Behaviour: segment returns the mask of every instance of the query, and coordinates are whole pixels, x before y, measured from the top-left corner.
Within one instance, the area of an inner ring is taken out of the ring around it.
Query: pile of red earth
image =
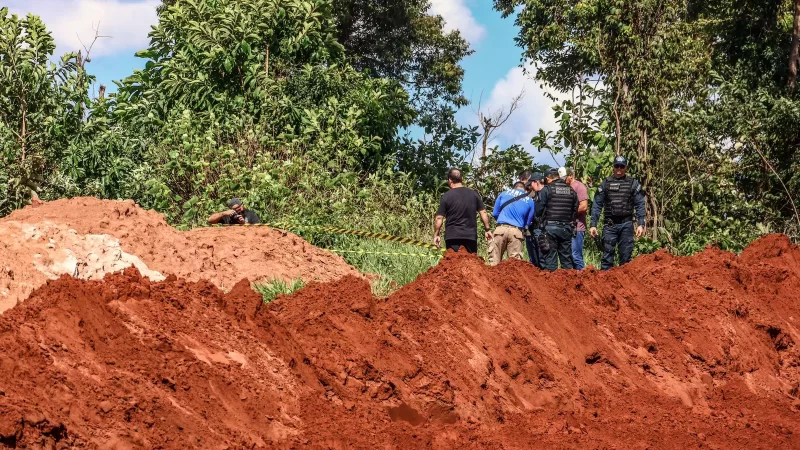
[[[116,272],[133,265],[149,278],[160,280],[169,273],[194,281],[207,280],[226,291],[244,277],[255,283],[274,278],[288,281],[299,277],[305,281],[331,281],[346,275],[360,275],[339,256],[313,246],[296,235],[265,227],[207,228],[179,231],[168,225],[161,214],[140,208],[132,201],[112,201],[93,198],[74,198],[50,202],[16,211],[0,221],[0,313],[26,298],[36,288],[62,274],[84,279],[101,279],[105,274]]]
[[[448,254],[441,264],[388,298],[374,298],[365,279],[349,276],[330,283],[316,283],[265,306],[244,281],[226,295],[209,282],[188,282],[171,276],[162,282],[151,282],[133,269],[95,281],[62,277],[36,290],[31,297],[0,317],[0,447],[37,448],[101,447],[106,448],[477,448],[759,449],[800,448],[800,330],[800,250],[777,234],[755,242],[740,256],[710,248],[694,257],[674,257],[662,251],[606,273],[594,271],[545,273],[517,260],[489,268],[471,254]]]

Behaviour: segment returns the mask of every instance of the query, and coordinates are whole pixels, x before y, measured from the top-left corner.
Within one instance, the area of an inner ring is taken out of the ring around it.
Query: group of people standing
[[[477,253],[477,215],[482,219],[485,237],[489,242],[489,263],[496,266],[506,253],[510,258],[523,259],[523,245],[526,246],[531,263],[542,269],[553,271],[559,268],[582,270],[585,266],[583,255],[584,238],[587,231],[588,191],[586,185],[576,179],[573,171],[562,168],[551,170],[546,174],[524,170],[514,185],[499,196],[494,205],[492,215],[498,223],[493,234],[490,229],[490,222],[483,201],[478,193],[463,186],[462,173],[456,168],[448,172],[449,191],[443,195],[435,218],[434,245],[441,246],[440,230],[446,220],[445,247],[458,251],[462,246],[470,253]],[[618,250],[620,265],[629,262],[633,252],[634,238],[644,235],[645,207],[644,195],[638,181],[626,175],[628,163],[624,156],[617,156],[614,161],[614,174],[601,183],[594,198],[588,231],[593,238],[598,236],[597,226],[601,213],[604,213],[602,270],[606,270],[614,266]]]

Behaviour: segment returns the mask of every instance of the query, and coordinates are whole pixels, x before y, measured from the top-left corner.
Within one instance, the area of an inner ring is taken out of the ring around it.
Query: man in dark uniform
[[[535,218],[528,228],[529,233],[526,237],[526,246],[530,261],[535,267],[542,268],[541,259],[541,255],[538,238],[541,233],[540,220]],[[539,200],[538,194],[545,187],[545,175],[542,173],[532,173],[529,178],[525,182],[525,186],[534,202],[534,207]]]
[[[536,214],[543,221],[544,231],[549,242],[549,249],[542,249],[542,268],[547,270],[554,271],[558,268],[559,262],[563,269],[573,269],[572,247],[573,225],[578,209],[579,203],[575,191],[560,178],[557,169],[552,169],[547,175],[548,183],[539,193],[539,201],[535,202]]]
[[[619,261],[620,265],[630,262],[634,247],[634,233],[637,239],[644,234],[645,218],[645,199],[640,183],[636,180],[626,175],[628,163],[626,158],[620,155],[614,159],[614,175],[604,180],[596,192],[592,209],[590,234],[593,238],[598,236],[597,225],[601,211],[605,210],[604,217],[602,270],[607,270],[614,266],[617,249],[619,246]],[[634,232],[634,209],[637,225]]]

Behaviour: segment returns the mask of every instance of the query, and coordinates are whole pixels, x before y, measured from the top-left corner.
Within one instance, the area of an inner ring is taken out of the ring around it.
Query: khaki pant
[[[497,265],[503,259],[503,254],[507,251],[509,258],[523,259],[523,248],[524,236],[522,230],[508,225],[499,225],[493,233],[493,238],[490,242],[488,252],[490,265]]]

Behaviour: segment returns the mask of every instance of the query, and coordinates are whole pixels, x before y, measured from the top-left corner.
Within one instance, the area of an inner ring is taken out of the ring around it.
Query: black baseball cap
[[[531,174],[531,176],[525,184],[527,186],[529,186],[532,182],[536,181],[540,181],[541,182],[545,179],[545,175],[544,174],[539,172],[536,172]]]
[[[614,166],[618,166],[619,165],[627,167],[628,163],[627,159],[623,156],[619,155],[615,157],[613,164]]]

